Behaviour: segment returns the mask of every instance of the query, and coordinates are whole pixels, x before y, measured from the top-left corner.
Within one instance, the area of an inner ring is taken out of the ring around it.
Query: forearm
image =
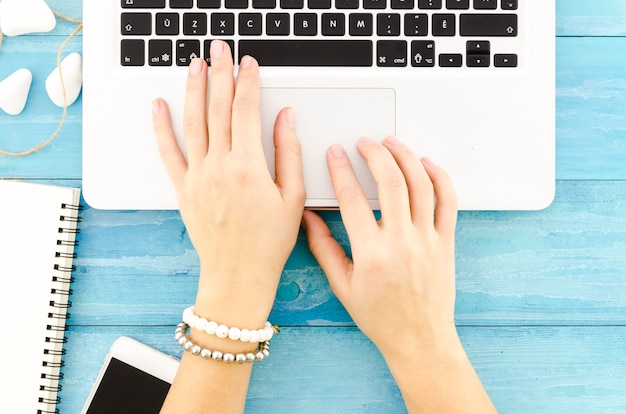
[[[386,358],[389,367],[400,389],[409,413],[466,413],[477,414],[497,412],[483,386],[464,350],[455,332],[439,343],[425,349],[417,347],[400,352]]]
[[[230,363],[203,358],[190,352],[184,352],[178,372],[162,409],[161,414],[176,413],[243,413],[253,363]],[[234,328],[257,329],[263,327],[269,313],[268,300],[261,296],[253,289],[236,293],[219,290],[205,274],[200,277],[205,282],[200,284],[195,306],[195,314]],[[259,344],[236,340],[224,339],[190,328],[187,333],[190,340],[204,348],[233,354],[255,352]]]

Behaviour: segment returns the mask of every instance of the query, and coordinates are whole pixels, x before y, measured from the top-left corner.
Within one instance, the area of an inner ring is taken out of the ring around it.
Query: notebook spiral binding
[[[65,333],[67,329],[66,324],[70,316],[68,309],[73,305],[69,299],[72,292],[70,286],[74,279],[72,275],[76,268],[71,261],[76,257],[73,249],[77,246],[76,236],[80,231],[77,226],[81,221],[79,214],[83,206],[70,204],[61,205],[62,213],[59,219],[58,235],[56,244],[58,249],[55,255],[55,263],[51,274],[52,286],[50,293],[47,332],[45,340],[46,345],[42,355],[40,382],[37,414],[59,414],[57,406],[61,400],[59,396],[62,388],[59,383],[63,376],[61,369],[65,364],[62,358],[67,352],[63,347],[67,340]]]

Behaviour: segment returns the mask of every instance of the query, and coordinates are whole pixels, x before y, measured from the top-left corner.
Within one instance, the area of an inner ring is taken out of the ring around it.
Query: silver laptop
[[[175,194],[157,152],[151,124],[151,101],[159,96],[168,100],[180,140],[186,69],[192,57],[206,58],[213,38],[229,41],[236,61],[247,53],[257,58],[261,66],[263,137],[268,167],[273,171],[272,127],[277,112],[286,105],[295,108],[297,129],[303,148],[307,207],[334,208],[337,204],[324,159],[327,147],[340,142],[348,152],[373,208],[378,208],[376,187],[354,144],[361,135],[380,140],[394,133],[418,154],[428,156],[448,170],[455,183],[461,209],[478,210],[542,209],[552,202],[555,184],[555,0],[121,0],[83,2],[84,23],[83,183],[85,200],[93,207],[107,209],[176,209]]]

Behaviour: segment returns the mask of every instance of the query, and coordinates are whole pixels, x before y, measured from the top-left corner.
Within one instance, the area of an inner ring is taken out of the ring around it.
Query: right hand
[[[454,241],[457,211],[457,199],[451,180],[445,171],[427,159],[420,159],[406,146],[393,137],[388,137],[382,145],[365,138],[358,141],[357,148],[366,161],[378,186],[382,219],[377,222],[343,148],[337,145],[330,148],[327,154],[328,167],[352,251],[352,259],[348,258],[322,219],[311,211],[305,211],[304,217],[310,249],[327,276],[332,290],[343,304],[357,325],[377,346],[386,359],[400,357],[407,352],[435,349],[440,343],[458,343],[454,322],[455,284]]]

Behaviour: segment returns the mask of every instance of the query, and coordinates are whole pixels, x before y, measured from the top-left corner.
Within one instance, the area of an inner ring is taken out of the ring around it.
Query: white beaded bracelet
[[[195,309],[192,305],[184,310],[183,315],[183,322],[191,328],[211,335],[215,335],[219,338],[225,339],[226,338],[236,341],[255,343],[267,341],[271,339],[277,327],[272,326],[268,320],[262,329],[242,329],[235,327],[231,327],[208,320],[195,314]]]
[[[192,342],[187,335],[187,331],[190,326],[184,322],[180,322],[175,331],[175,339],[184,350],[189,352],[193,355],[199,356],[204,359],[211,359],[228,363],[247,363],[260,362],[269,357],[270,353],[270,341],[268,340],[259,343],[256,352],[240,353],[236,354],[218,351],[216,350],[212,351]]]

